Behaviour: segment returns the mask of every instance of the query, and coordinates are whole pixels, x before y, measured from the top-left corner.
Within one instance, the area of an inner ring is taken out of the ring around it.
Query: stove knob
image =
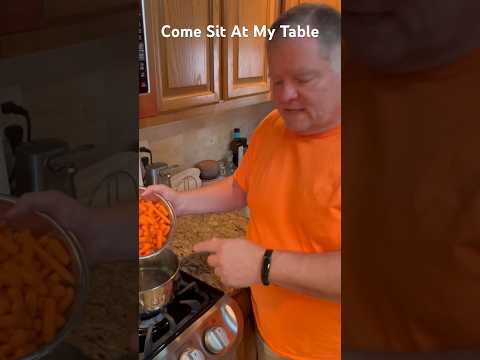
[[[208,351],[213,354],[219,354],[229,346],[230,341],[225,330],[221,327],[215,327],[206,331],[204,336],[204,340],[205,346]]]
[[[179,360],[204,360],[206,359],[204,355],[200,350],[196,349],[189,348],[181,354],[179,358]]]

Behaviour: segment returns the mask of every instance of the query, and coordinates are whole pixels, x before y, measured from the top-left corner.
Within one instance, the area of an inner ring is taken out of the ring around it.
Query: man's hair
[[[283,33],[281,25],[289,25],[293,27],[301,26],[304,29],[308,24],[311,30],[318,29],[319,33],[318,41],[323,54],[331,61],[332,67],[339,71],[340,67],[341,29],[341,17],[340,13],[331,7],[325,5],[309,4],[303,4],[292,8],[283,14],[272,24],[271,29],[276,29],[272,39],[267,41],[267,48],[269,49],[273,43],[282,39],[288,39],[288,37],[283,37]]]

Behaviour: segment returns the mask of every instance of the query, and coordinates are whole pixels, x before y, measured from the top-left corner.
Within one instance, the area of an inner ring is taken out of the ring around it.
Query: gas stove
[[[235,301],[223,292],[188,274],[181,271],[181,276],[174,299],[158,312],[146,315],[141,315],[138,329],[139,341],[139,360],[154,360],[165,359],[178,360],[234,359],[236,348],[243,334],[243,317],[240,309]]]

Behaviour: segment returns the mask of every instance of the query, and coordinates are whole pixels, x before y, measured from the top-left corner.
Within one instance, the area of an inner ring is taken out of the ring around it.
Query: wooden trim
[[[16,0],[11,0],[9,1],[3,1],[0,13],[0,33],[2,36],[8,34],[34,31],[44,26],[43,7],[43,0],[24,0],[20,1]]]
[[[153,29],[152,10],[150,6],[151,2],[150,0],[144,0],[144,12],[145,16],[143,20],[144,22],[145,32],[144,36],[146,37],[148,49],[147,50],[148,58],[147,56],[149,76],[149,83],[150,93],[139,95],[139,118],[142,118],[154,116],[158,113],[158,102],[157,83],[158,71],[157,64],[153,49],[155,48],[155,40],[155,32]]]
[[[144,128],[173,122],[181,120],[193,120],[209,114],[223,112],[247,106],[264,103],[271,101],[270,93],[259,94],[259,95],[244,97],[226,101],[222,101],[216,104],[207,105],[174,112],[170,112],[151,117],[139,119],[139,128]]]
[[[85,22],[79,23],[72,23],[44,28],[36,31],[17,33],[0,36],[0,57],[3,58],[17,56],[74,45],[80,43],[89,41],[116,34],[125,31],[136,31],[138,24],[137,9],[129,9],[128,11],[118,12],[100,17],[85,18]]]
[[[48,27],[59,26],[63,26],[68,25],[73,23],[88,22],[93,20],[102,18],[110,16],[115,14],[128,12],[131,13],[139,10],[139,5],[136,1],[135,3],[118,5],[114,7],[104,9],[96,11],[92,11],[82,14],[74,14],[66,16],[55,17],[55,16],[47,18],[46,23]]]

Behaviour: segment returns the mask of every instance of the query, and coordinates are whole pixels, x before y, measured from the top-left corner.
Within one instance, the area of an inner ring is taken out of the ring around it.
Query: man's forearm
[[[316,297],[326,299],[340,303],[341,295],[341,251],[310,254],[291,252],[274,251],[272,259],[270,274],[270,280],[273,284]]]
[[[98,263],[117,261],[129,261],[138,259],[138,207],[136,202],[111,208],[97,208],[88,210],[88,216],[84,216],[82,221],[72,222],[74,225],[72,229],[81,240],[83,245],[90,248],[88,251],[94,257],[93,262]]]
[[[232,176],[205,187],[203,187],[195,191],[181,193],[180,205],[178,210],[180,214],[184,215],[191,214],[195,214],[230,211],[242,208],[246,206],[246,194],[233,179],[233,176]]]

